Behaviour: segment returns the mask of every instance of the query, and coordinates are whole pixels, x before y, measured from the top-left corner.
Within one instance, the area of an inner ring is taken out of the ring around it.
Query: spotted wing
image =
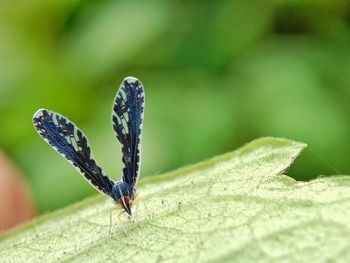
[[[40,109],[35,114],[33,118],[33,123],[39,135],[59,153],[63,156],[87,179],[90,184],[103,193],[109,196],[112,196],[112,187],[114,183],[109,178],[103,171],[96,162],[92,154],[86,137],[78,127],[63,116],[45,109]]]
[[[144,106],[144,90],[142,84],[138,79],[131,77],[127,77],[123,81],[117,93],[113,107],[113,115],[112,119],[114,132],[116,132],[116,136],[121,145],[122,157],[122,161],[124,165],[122,180],[133,186],[136,184],[138,178],[140,166],[140,141],[143,118]]]

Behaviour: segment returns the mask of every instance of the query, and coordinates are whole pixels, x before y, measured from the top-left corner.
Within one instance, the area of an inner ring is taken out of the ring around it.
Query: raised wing
[[[86,137],[76,125],[64,117],[54,112],[44,109],[40,109],[35,114],[33,118],[33,123],[40,136],[58,152],[68,160],[88,181],[94,187],[101,192],[109,196],[112,196],[112,187],[114,183],[103,171],[96,162],[92,154]]]
[[[122,157],[123,164],[124,164],[122,180],[135,187],[138,178],[140,166],[140,154],[141,148],[140,141],[143,118],[144,106],[144,90],[142,84],[138,79],[131,77],[126,77],[123,81],[117,93],[113,107],[113,116],[112,118],[113,128],[116,133],[116,136],[121,145]]]

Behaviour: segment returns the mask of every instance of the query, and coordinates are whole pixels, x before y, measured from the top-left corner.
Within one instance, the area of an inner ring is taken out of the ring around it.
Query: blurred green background
[[[120,149],[111,126],[111,107],[116,91],[124,77],[130,75],[140,78],[146,88],[146,105],[142,149],[142,176],[155,175],[232,150],[257,137],[264,136],[279,136],[307,142],[313,150],[306,151],[289,172],[294,178],[308,180],[324,174],[350,173],[350,7],[347,0],[293,1],[179,1],[77,1],[16,1],[2,0],[0,7],[0,148],[6,152],[23,172],[33,195],[39,213],[61,207],[96,192],[71,166],[38,136],[31,123],[33,112],[43,107],[62,113],[77,124],[88,137],[96,159],[114,180],[121,175]]]

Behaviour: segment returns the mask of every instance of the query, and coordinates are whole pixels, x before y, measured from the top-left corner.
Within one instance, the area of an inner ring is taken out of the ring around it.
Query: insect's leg
[[[138,216],[139,206],[140,203],[138,199],[134,200],[136,201],[135,208],[135,218],[137,219]]]
[[[121,215],[125,213],[125,212],[124,208],[121,212],[120,210],[120,214],[119,212],[118,217],[119,221],[122,221],[121,216]],[[121,227],[123,231],[125,236],[127,236],[125,228],[125,226],[121,226]]]
[[[137,198],[137,194],[135,194],[135,196],[134,200],[132,204],[132,207],[135,207],[134,211],[136,212],[133,212],[132,217],[133,219],[137,219],[138,215],[138,209],[139,203]]]
[[[112,224],[112,211],[115,211],[113,210],[117,211],[121,208],[117,207],[113,207],[111,208],[110,209],[110,220],[109,229],[109,233],[111,232]],[[123,209],[122,212],[121,210],[119,214],[118,212],[118,220],[121,221],[122,221],[121,219],[121,215],[125,212]]]
[[[111,233],[112,225],[112,211],[114,210],[118,210],[118,207],[113,207],[111,208],[110,209],[110,220],[109,229],[109,233]]]
[[[125,213],[125,210],[124,210],[120,211],[120,213],[118,214],[118,218],[121,222],[122,220],[121,219],[121,215]]]
[[[140,203],[140,200],[143,204],[146,210],[147,216],[149,213],[149,211],[145,201],[143,197],[138,193],[136,193],[136,197],[134,203],[136,200],[136,206],[135,208],[136,212],[135,210],[136,214],[139,207]]]
[[[147,215],[149,215],[149,210],[146,204],[145,200],[141,195],[140,200],[140,202],[141,200],[146,210]]]

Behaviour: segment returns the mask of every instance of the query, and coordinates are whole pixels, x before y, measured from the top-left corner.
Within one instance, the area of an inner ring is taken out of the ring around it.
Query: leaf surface
[[[260,138],[233,152],[161,176],[146,178],[138,184],[139,203],[133,223],[122,215],[119,219],[114,211],[114,221],[112,230],[109,235],[109,209],[115,205],[99,196],[38,218],[27,224],[3,235],[0,239],[0,262],[155,262],[159,261],[176,262],[327,262],[331,261],[350,262],[350,176],[337,176],[325,177],[309,182],[298,182],[283,174],[306,146],[306,144],[278,138]],[[148,207],[147,211],[141,199],[144,199]]]

